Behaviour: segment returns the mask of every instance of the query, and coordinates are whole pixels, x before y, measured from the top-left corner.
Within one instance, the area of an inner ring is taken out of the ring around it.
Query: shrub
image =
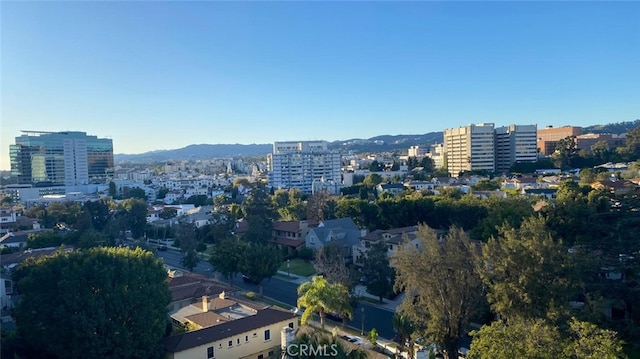
[[[250,291],[245,294],[245,296],[246,298],[251,299],[255,299],[257,296],[258,295],[254,292]]]

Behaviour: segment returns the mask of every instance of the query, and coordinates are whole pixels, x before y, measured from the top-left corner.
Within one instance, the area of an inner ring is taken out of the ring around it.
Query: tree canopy
[[[475,268],[476,248],[460,228],[452,227],[444,239],[440,240],[431,228],[421,225],[417,234],[419,250],[411,246],[402,247],[392,259],[392,264],[396,269],[396,279],[395,288],[412,294],[406,295],[400,308],[411,320],[416,327],[416,331],[421,333],[423,338],[426,338],[446,349],[450,359],[456,355],[460,338],[465,334],[469,322],[482,298],[481,282]]]
[[[26,261],[18,268],[15,275],[22,298],[15,312],[18,335],[24,342],[25,356],[70,358],[105,357],[150,358],[163,356],[161,341],[167,326],[167,306],[170,301],[170,295],[166,282],[166,273],[161,262],[149,252],[140,249],[132,250],[124,248],[94,248],[84,251],[59,253],[55,256]]]

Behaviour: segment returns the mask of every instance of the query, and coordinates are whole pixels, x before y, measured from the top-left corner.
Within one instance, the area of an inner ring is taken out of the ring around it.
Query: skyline
[[[321,140],[333,141],[389,134],[422,134],[474,123],[521,124],[585,126],[640,119],[640,2],[277,2],[140,2],[2,2],[0,8],[2,64],[0,162],[0,169],[9,170],[8,148],[23,130],[56,131],[70,130],[113,139],[114,154],[181,148],[191,144],[272,143],[276,141]]]

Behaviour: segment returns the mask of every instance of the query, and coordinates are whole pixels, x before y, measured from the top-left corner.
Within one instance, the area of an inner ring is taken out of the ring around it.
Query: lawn
[[[313,266],[310,262],[301,259],[295,258],[297,259],[291,259],[289,265],[289,273],[298,275],[306,277],[315,274],[315,270]],[[279,270],[287,272],[287,263],[286,261],[280,266]]]

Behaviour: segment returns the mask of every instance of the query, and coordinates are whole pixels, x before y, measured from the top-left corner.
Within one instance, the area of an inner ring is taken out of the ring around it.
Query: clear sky
[[[0,5],[1,41],[1,108],[0,169],[9,169],[8,147],[21,130],[61,131],[75,130],[113,139],[115,153],[138,153],[202,143],[269,143],[288,140],[335,140],[370,137],[383,134],[420,134],[480,122],[580,126],[640,119],[640,2],[464,2],[292,1],[288,2],[150,1],[93,2],[89,1],[1,1]]]

